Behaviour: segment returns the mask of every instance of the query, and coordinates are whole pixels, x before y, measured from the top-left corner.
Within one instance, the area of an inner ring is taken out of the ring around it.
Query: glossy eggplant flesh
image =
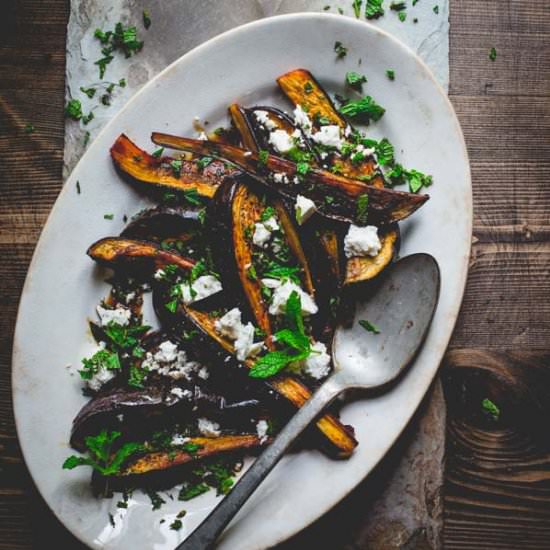
[[[225,177],[237,174],[237,169],[227,163],[204,156],[185,158],[177,158],[169,156],[154,156],[141,149],[124,134],[121,134],[111,148],[111,157],[120,174],[132,183],[139,185],[141,189],[158,196],[168,192],[180,195],[191,192],[207,198],[212,197],[217,187]]]
[[[99,240],[89,247],[87,254],[98,263],[112,269],[136,276],[150,275],[160,269],[164,269],[172,264],[182,271],[189,271],[194,267],[196,262],[192,259],[183,257],[179,253],[165,250],[158,243],[120,237],[108,237]]]

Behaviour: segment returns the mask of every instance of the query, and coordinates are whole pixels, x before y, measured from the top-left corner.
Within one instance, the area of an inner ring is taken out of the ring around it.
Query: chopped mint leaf
[[[395,80],[395,71],[391,69],[388,69],[386,72],[388,79],[392,81]]]
[[[170,166],[172,169],[174,177],[179,178],[181,174],[181,171],[183,164],[182,160],[174,160],[170,162]]]
[[[391,10],[396,11],[402,11],[406,9],[406,2],[400,1],[402,2],[391,2],[390,7]]]
[[[356,213],[355,220],[357,225],[364,226],[367,224],[368,214],[368,210],[369,198],[367,194],[363,194],[357,199],[356,208]]]
[[[148,11],[147,10],[143,10],[142,16],[143,20],[143,24],[146,30],[147,30],[150,28],[151,24],[151,19]]]
[[[80,89],[81,93],[82,92],[90,98],[90,99],[93,98],[96,92],[96,88],[91,87],[87,88],[85,88],[81,86]]]
[[[407,17],[407,13],[405,11],[401,11],[398,13],[398,17],[401,22],[405,22],[405,21]]]
[[[433,12],[436,14],[439,14],[439,6],[437,5],[436,4],[433,8]]]
[[[114,214],[104,214],[104,219],[109,220],[113,220],[114,218]]]
[[[353,4],[352,5],[354,12],[354,14],[356,18],[360,18],[361,12],[362,0],[353,0]]]
[[[76,99],[71,99],[67,104],[65,108],[65,116],[72,119],[76,120],[80,120],[83,115],[82,110],[82,106],[80,100]]]
[[[374,324],[367,320],[359,320],[358,322],[360,326],[366,330],[368,332],[374,333],[375,334],[379,334],[380,332],[379,328]]]
[[[489,54],[489,59],[494,62],[495,61],[497,56],[497,52],[495,47],[492,47]]]
[[[367,77],[356,72],[351,71],[346,73],[346,83],[351,87],[360,91],[362,88],[362,84],[367,82]]]
[[[162,155],[164,151],[164,147],[161,147],[157,149],[152,153],[152,156],[155,158],[160,158]]]
[[[334,45],[334,50],[336,54],[338,59],[342,59],[346,56],[348,52],[348,48],[345,47],[340,41],[336,41]]]
[[[500,418],[500,409],[494,402],[487,398],[484,398],[482,402],[482,409],[484,413],[489,415],[496,421]]]
[[[27,123],[24,128],[24,132],[28,134],[30,134],[34,133],[35,129],[34,125],[31,123]]]
[[[304,85],[303,89],[306,94],[310,94],[313,90],[313,86],[311,82],[309,81],[307,81]]]
[[[192,499],[200,495],[209,491],[210,487],[201,481],[200,483],[195,484],[191,485],[186,483],[179,492],[178,499],[182,501],[187,501]]]
[[[379,105],[370,96],[366,96],[357,101],[350,101],[340,108],[340,113],[351,118],[362,118],[369,120],[377,121],[385,114],[385,109]]]
[[[269,158],[269,152],[266,150],[260,150],[258,153],[258,161],[260,165],[266,165]]]
[[[81,194],[81,188],[80,183],[77,179],[76,184],[76,186],[77,194]]]
[[[374,19],[378,18],[384,14],[384,10],[382,6],[384,0],[366,0],[365,13],[365,17],[368,19]]]

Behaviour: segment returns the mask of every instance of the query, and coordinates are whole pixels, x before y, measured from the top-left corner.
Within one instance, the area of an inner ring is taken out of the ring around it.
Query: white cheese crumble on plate
[[[254,333],[254,326],[250,322],[244,325],[241,319],[242,311],[238,308],[234,308],[215,321],[215,329],[219,334],[233,340],[237,359],[241,361],[245,360],[247,357],[256,355],[263,347],[263,342],[253,343]]]
[[[115,309],[107,309],[99,305],[95,308],[100,319],[101,326],[105,326],[112,322],[121,326],[125,326],[129,324],[129,322],[131,315],[131,311],[128,309],[119,306]]]
[[[182,296],[184,304],[190,304],[217,293],[223,290],[221,282],[217,278],[212,275],[204,275],[197,278],[191,285],[187,283],[181,284]]]
[[[352,224],[349,228],[348,232],[344,240],[344,250],[347,258],[369,256],[373,257],[378,254],[382,246],[381,242],[378,236],[378,231],[377,227],[372,225],[361,227]]]
[[[316,210],[316,206],[314,202],[310,199],[304,196],[299,194],[296,198],[295,205],[295,211],[296,219],[299,225],[301,225],[307,221],[313,214]]]
[[[313,298],[298,285],[290,280],[282,281],[278,279],[264,278],[261,281],[264,286],[274,290],[269,309],[270,315],[283,315],[286,310],[286,304],[290,295],[293,291],[297,292],[301,301],[302,315],[313,315],[317,313],[318,308]]]

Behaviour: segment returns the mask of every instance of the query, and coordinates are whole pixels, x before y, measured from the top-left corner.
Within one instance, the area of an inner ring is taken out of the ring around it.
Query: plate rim
[[[473,233],[473,196],[470,161],[464,135],[454,108],[446,92],[422,58],[411,48],[391,33],[367,21],[337,14],[314,12],[299,12],[266,17],[248,22],[225,31],[196,46],[173,61],[149,80],[136,92],[129,99],[103,127],[67,177],[45,221],[34,249],[21,292],[16,317],[11,358],[11,384],[12,406],[17,437],[26,468],[40,496],[56,519],[78,540],[89,547],[88,542],[83,539],[78,531],[68,526],[63,519],[50,505],[47,499],[43,496],[39,476],[28,464],[25,439],[21,437],[21,431],[18,411],[22,405],[19,392],[15,388],[17,373],[21,370],[18,366],[21,347],[18,345],[21,338],[21,322],[24,298],[28,291],[51,219],[55,216],[60,207],[61,199],[68,191],[68,184],[79,167],[99,145],[100,139],[123,112],[132,107],[133,103],[176,65],[191,60],[205,49],[216,43],[246,32],[252,27],[270,26],[274,20],[291,23],[303,19],[332,20],[337,24],[354,25],[383,36],[414,59],[421,67],[437,90],[439,96],[443,98],[461,143],[465,164],[465,178],[468,184],[468,191],[465,195],[467,202],[467,224],[470,241]],[[372,472],[393,446],[410,423],[436,377],[442,360],[454,331],[464,297],[471,255],[471,244],[464,257],[462,268],[455,281],[460,291],[457,308],[452,317],[452,323],[438,362],[439,364],[427,386],[418,404],[413,409],[402,426],[385,448],[371,470],[348,489],[341,494],[336,502],[328,506],[321,506],[314,517],[305,521],[300,527],[288,529],[269,544],[278,544],[289,539],[307,528],[344,500]]]

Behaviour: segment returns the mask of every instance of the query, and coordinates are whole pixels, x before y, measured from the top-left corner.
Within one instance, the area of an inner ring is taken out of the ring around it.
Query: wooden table
[[[464,130],[472,167],[474,194],[474,239],[469,277],[461,314],[441,372],[448,408],[446,462],[443,501],[443,546],[450,549],[550,549],[550,265],[550,7],[546,1],[455,0],[451,2],[450,95]],[[0,549],[82,547],[57,522],[36,492],[21,457],[15,432],[10,393],[10,356],[17,306],[33,248],[62,184],[65,35],[69,3],[62,0],[21,0],[3,3],[0,22],[0,284]],[[363,487],[284,548],[366,548],[361,533]],[[481,400],[487,396],[499,404],[503,413],[496,423],[481,413]],[[429,548],[421,530],[402,544],[400,548]],[[380,474],[365,487],[372,492],[385,480]],[[377,544],[380,549],[398,547],[388,539]],[[494,64],[487,57],[493,45],[498,53]],[[37,130],[29,135],[23,130],[31,122]]]

